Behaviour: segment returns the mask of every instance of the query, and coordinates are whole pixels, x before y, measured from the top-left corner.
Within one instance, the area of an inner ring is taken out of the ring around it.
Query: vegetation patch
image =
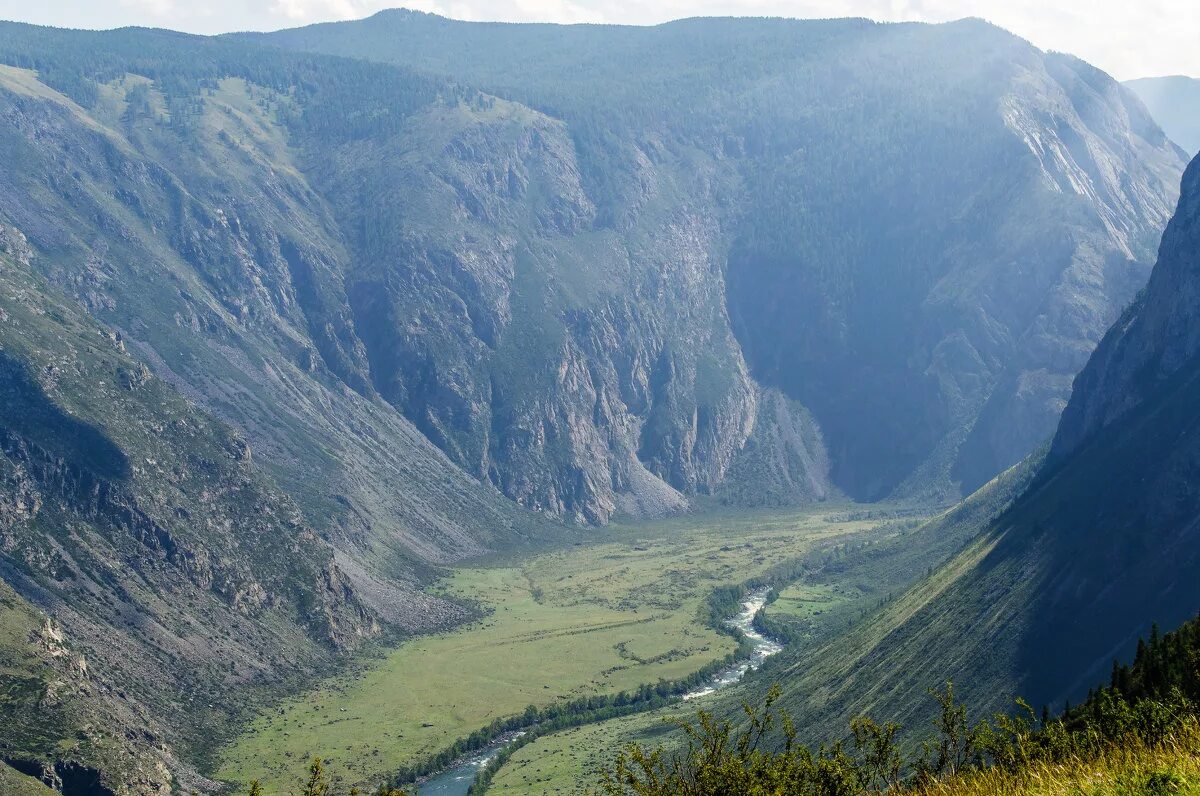
[[[331,679],[302,696],[265,710],[225,752],[217,777],[241,783],[260,777],[266,793],[283,793],[301,781],[310,757],[319,754],[347,782],[374,783],[450,749],[461,739],[525,712],[637,691],[640,686],[684,680],[733,653],[738,643],[713,627],[712,617],[726,611],[710,599],[714,594],[736,604],[741,583],[808,552],[872,532],[878,521],[829,522],[824,510],[682,518],[603,531],[596,543],[452,571],[439,585],[444,595],[475,602],[489,612],[485,619],[451,631],[408,640],[357,674]]]

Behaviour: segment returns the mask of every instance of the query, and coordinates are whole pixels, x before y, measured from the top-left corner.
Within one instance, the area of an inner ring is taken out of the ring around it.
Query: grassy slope
[[[339,679],[263,715],[228,752],[218,776],[239,781],[263,776],[272,792],[298,780],[307,755],[319,753],[333,758],[333,767],[355,780],[369,780],[436,750],[497,717],[519,713],[529,704],[546,704],[569,697],[614,692],[663,678],[678,678],[733,650],[732,640],[702,625],[701,604],[716,585],[740,582],[825,543],[864,534],[878,523],[870,520],[827,521],[828,508],[804,512],[676,519],[644,526],[613,528],[600,543],[553,552],[527,560],[459,570],[443,585],[448,592],[482,602],[492,613],[478,624],[408,642],[367,669]]]
[[[948,562],[845,635],[815,649],[803,649],[776,672],[785,689],[784,706],[796,717],[808,741],[826,740],[842,734],[850,718],[862,713],[903,724],[911,735],[925,730],[934,705],[924,691],[949,678],[978,716],[1009,708],[1017,695],[1038,706],[1079,700],[1089,685],[1103,679],[1113,658],[1128,658],[1137,639],[1154,619],[1170,628],[1192,615],[1200,596],[1195,578],[1194,491],[1188,487],[1200,440],[1194,409],[1200,399],[1200,369],[1193,366],[1180,373],[1156,398],[1116,423],[1072,458],[1049,469],[1032,459],[929,527],[929,534],[980,535]]]
[[[1078,759],[1057,763],[1039,763],[1027,766],[1017,772],[991,770],[946,780],[915,792],[914,796],[992,796],[999,793],[1008,796],[1169,796],[1198,796],[1200,792],[1200,727],[1193,722],[1159,747],[1149,748],[1135,740],[1123,743],[1096,759]]]
[[[943,680],[953,663],[954,652],[906,643],[913,626],[905,623],[924,612],[943,593],[970,578],[996,542],[992,537],[978,535],[1012,500],[1036,472],[1038,457],[1008,471],[955,509],[934,520],[903,541],[903,549],[880,559],[882,564],[905,569],[916,583],[909,589],[896,588],[894,597],[844,633],[816,644],[802,645],[781,655],[766,678],[730,693],[729,700],[760,699],[762,690],[777,681],[783,686],[783,706],[796,718],[805,740],[816,743],[844,736],[850,718],[863,712],[910,726],[923,726],[932,703],[924,689]],[[854,582],[878,582],[881,563],[865,562],[853,566]],[[956,627],[969,617],[946,615],[946,625]],[[978,607],[972,604],[955,607],[965,613]],[[947,631],[946,646],[954,642],[952,631]]]
[[[56,792],[34,778],[25,775],[0,762],[0,794],[7,796],[55,796]]]
[[[18,595],[4,582],[0,580],[0,714],[7,726],[2,743],[7,754],[24,749],[64,749],[72,744],[67,738],[85,726],[87,713],[86,698],[80,700],[77,679],[62,674],[69,669],[71,661],[64,651],[44,629],[46,618]],[[0,785],[5,785],[4,768],[0,763]],[[11,743],[19,738],[21,747]],[[0,786],[0,793],[9,793]]]

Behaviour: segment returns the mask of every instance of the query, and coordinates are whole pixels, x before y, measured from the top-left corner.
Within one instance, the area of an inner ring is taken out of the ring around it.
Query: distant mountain
[[[955,482],[969,491],[1025,455],[1052,432],[1073,376],[1105,329],[1144,282],[1184,161],[1137,102],[1106,75],[1073,58],[1042,53],[1016,37],[975,20],[943,25],[880,25],[860,20],[818,21],[695,19],[649,28],[461,23],[415,12],[391,11],[360,22],[320,25],[245,39],[302,50],[378,59],[444,75],[534,108],[562,123],[589,208],[581,224],[644,262],[706,262],[693,272],[723,309],[712,316],[724,339],[700,371],[730,374],[720,402],[645,410],[623,398],[637,442],[624,443],[653,473],[683,492],[712,490],[750,423],[745,379],[779,390],[809,409],[823,432],[835,485],[857,498],[956,494]],[[643,300],[630,308],[655,328],[667,329]],[[655,313],[681,306],[676,293],[642,292],[665,301]],[[690,373],[692,367],[658,362],[653,373]],[[678,445],[693,438],[713,441],[692,451]],[[508,468],[501,455],[488,462],[503,478]],[[559,262],[597,263],[595,253]]]
[[[796,663],[787,689],[802,715],[831,727],[863,708],[919,726],[928,706],[922,690],[949,678],[980,711],[1004,709],[1019,694],[1036,706],[1079,700],[1090,686],[1104,678],[1114,659],[1131,660],[1136,642],[1156,622],[1168,629],[1195,615],[1200,602],[1200,493],[1195,480],[1200,456],[1200,161],[1188,168],[1178,209],[1166,231],[1149,285],[1107,334],[1078,378],[1049,452],[1010,472],[924,532],[962,536],[964,527],[982,528],[977,540],[846,640]]]
[[[1186,150],[1190,156],[1200,153],[1200,79],[1183,76],[1167,76],[1126,81],[1124,85],[1135,93],[1145,104],[1156,121],[1170,138]]]

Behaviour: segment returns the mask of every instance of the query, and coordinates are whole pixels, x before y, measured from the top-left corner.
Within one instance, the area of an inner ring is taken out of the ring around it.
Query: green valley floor
[[[810,556],[860,546],[887,533],[888,510],[856,514],[853,507],[823,505],[803,510],[693,516],[597,531],[593,541],[544,552],[525,559],[496,559],[450,570],[437,588],[445,593],[480,606],[484,618],[448,632],[414,638],[287,702],[268,706],[224,753],[216,777],[238,783],[261,778],[267,794],[283,793],[299,784],[309,757],[319,754],[342,783],[373,784],[400,767],[421,761],[497,718],[520,714],[530,705],[543,706],[583,696],[608,694],[686,676],[736,649],[734,640],[709,626],[703,605],[715,587],[744,582]],[[862,593],[852,587],[830,587],[811,598],[823,606]],[[496,783],[497,792],[519,792],[506,769]],[[574,745],[566,734],[542,739],[529,750],[548,744]],[[789,605],[801,603],[806,592],[784,592]],[[574,731],[588,735],[607,732],[602,725]],[[634,716],[632,722],[659,722],[658,716]],[[566,784],[574,774],[564,770],[560,778]]]

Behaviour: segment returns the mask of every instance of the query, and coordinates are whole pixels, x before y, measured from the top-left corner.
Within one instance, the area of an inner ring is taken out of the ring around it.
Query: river
[[[720,670],[705,684],[683,695],[684,701],[703,697],[739,681],[749,672],[758,669],[766,659],[782,650],[782,645],[758,632],[753,626],[754,615],[765,605],[769,589],[763,587],[748,594],[742,604],[742,610],[734,617],[727,621],[726,625],[739,631],[750,641],[753,649],[749,657]],[[500,739],[452,767],[421,784],[418,789],[418,796],[465,796],[478,771],[492,759],[497,753],[522,733],[518,733]]]

